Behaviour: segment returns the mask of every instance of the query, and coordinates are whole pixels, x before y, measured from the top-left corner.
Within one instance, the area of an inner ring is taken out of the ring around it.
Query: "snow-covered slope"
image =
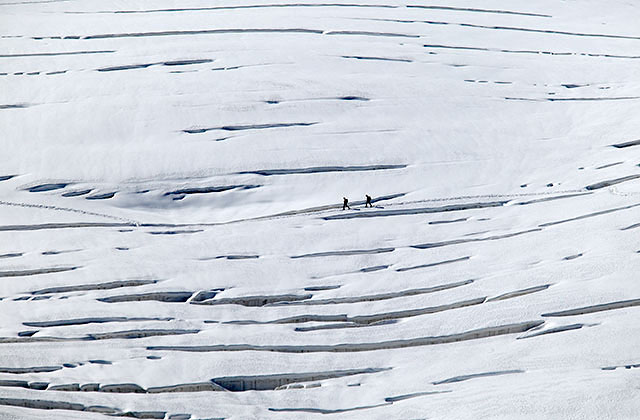
[[[435,3],[368,0],[363,2],[205,1],[1,1],[0,12],[0,419],[141,417],[146,418],[315,418],[327,413],[336,418],[525,419],[633,419],[639,416],[640,287],[637,282],[640,216],[639,5],[629,1],[442,1]],[[365,193],[374,197],[374,209],[363,208]],[[350,198],[352,210],[341,211],[342,196]]]

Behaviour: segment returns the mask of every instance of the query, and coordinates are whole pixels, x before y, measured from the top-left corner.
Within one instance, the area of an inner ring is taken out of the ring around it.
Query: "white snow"
[[[640,66],[639,4],[625,1],[444,1],[436,3],[371,0],[319,2],[251,1],[1,1],[0,17],[0,419],[105,418],[87,407],[106,406],[114,414],[161,418],[314,418],[328,413],[332,418],[529,419],[635,419],[640,413],[639,307],[640,145],[613,146],[639,140]],[[137,384],[145,393],[57,391],[51,387],[73,384]],[[195,383],[228,391],[150,393],[152,388]],[[364,208],[365,193],[377,198],[373,209]],[[341,211],[341,197],[348,196],[353,210]],[[582,313],[563,317],[562,311],[587,307]]]

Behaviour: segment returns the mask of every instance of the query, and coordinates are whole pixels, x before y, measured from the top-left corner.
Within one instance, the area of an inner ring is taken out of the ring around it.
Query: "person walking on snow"
[[[346,208],[351,209],[348,204],[348,199],[345,197],[343,197],[343,209],[341,210],[345,210]]]
[[[372,204],[371,199],[372,201],[371,195],[370,197],[367,193],[366,195],[366,199],[365,208],[368,207],[373,207]]]

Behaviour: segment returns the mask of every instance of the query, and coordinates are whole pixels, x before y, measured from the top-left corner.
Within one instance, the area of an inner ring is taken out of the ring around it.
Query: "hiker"
[[[372,199],[370,195],[366,194],[366,199],[365,208],[368,207],[373,207],[371,201]]]
[[[341,210],[345,210],[346,208],[351,209],[348,204],[348,199],[345,197],[343,197],[343,209]]]

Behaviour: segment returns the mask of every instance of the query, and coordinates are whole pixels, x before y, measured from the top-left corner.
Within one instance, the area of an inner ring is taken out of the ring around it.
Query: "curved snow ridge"
[[[121,339],[140,339],[152,337],[172,336],[190,334],[197,334],[201,331],[198,329],[135,329],[131,330],[118,331],[95,333],[89,333],[83,336],[69,337],[41,336],[35,337],[31,336],[15,337],[0,337],[0,343],[8,344],[15,343],[29,343],[52,342],[66,342],[89,341]],[[109,362],[104,364],[111,364]]]
[[[80,55],[93,54],[107,54],[116,53],[116,50],[83,50],[79,51],[72,51],[50,52],[27,53],[5,54],[0,54],[0,58],[15,58],[34,57],[38,57],[42,56],[46,57],[55,56]]]
[[[103,193],[87,196],[84,198],[87,200],[102,200],[109,199],[113,198],[116,194],[118,192],[106,192],[108,193]]]
[[[227,255],[221,255],[213,257],[211,257],[199,258],[200,261],[206,261],[220,259],[233,260],[237,260],[256,259],[260,258],[260,255],[250,254],[231,254]]]
[[[630,175],[610,180],[603,181],[588,185],[584,189],[591,190],[595,190],[608,187],[614,185],[624,182],[640,178],[640,174],[633,174],[635,175]]]
[[[408,166],[405,164],[382,164],[378,165],[330,166],[286,169],[267,169],[243,171],[237,173],[240,174],[253,174],[265,176],[301,174],[307,174],[333,172],[352,172],[371,171],[397,169],[403,169]]]
[[[405,6],[409,9],[414,8],[418,9],[439,10],[451,11],[470,12],[484,13],[493,14],[503,14],[534,17],[552,18],[552,15],[528,12],[508,10],[496,9],[468,8],[450,6],[432,5],[421,5],[409,4]]]
[[[640,145],[640,139],[636,140],[633,140],[621,143],[611,145],[614,147],[617,148],[625,148]]]
[[[515,291],[502,294],[498,296],[491,298],[487,299],[487,302],[498,301],[526,295],[532,293],[534,293],[548,289],[552,284],[543,284],[545,285],[536,286]]]
[[[330,330],[350,328],[361,328],[381,326],[391,325],[396,323],[399,321],[396,319],[389,319],[365,324],[352,322],[335,323],[314,325],[315,326],[302,327],[298,327],[294,328],[294,332],[307,332],[323,330]]]
[[[148,63],[142,64],[135,64],[115,66],[99,68],[95,69],[96,71],[101,72],[107,72],[129,70],[139,69],[144,68],[148,68],[154,66],[178,66],[199,64],[210,63],[214,61],[213,59],[185,59],[181,60],[178,60]]]
[[[640,96],[621,96],[617,97],[576,97],[562,98],[558,97],[544,98],[537,98],[515,97],[504,97],[505,100],[523,101],[544,102],[570,102],[572,101],[577,102],[584,101],[588,102],[597,101],[607,101],[630,100],[635,100],[640,99]]]
[[[271,123],[257,124],[235,125],[225,125],[216,127],[198,128],[184,129],[183,132],[189,134],[200,134],[215,130],[228,131],[260,130],[275,128],[284,128],[301,126],[303,127],[318,124],[318,122],[289,122],[285,123]]]
[[[198,194],[218,193],[237,189],[244,190],[252,189],[262,187],[259,185],[225,185],[221,186],[193,187],[189,187],[166,192],[165,191],[164,196],[171,196],[173,195],[180,196]]]
[[[228,10],[251,9],[280,8],[315,8],[336,7],[359,8],[374,8],[393,9],[403,7],[398,5],[366,3],[275,3],[271,4],[264,4],[225,6],[196,7],[153,9],[131,10],[119,10],[88,12],[66,12],[69,13],[87,14],[91,13],[135,14],[160,13],[171,13],[182,12],[205,11]]]
[[[156,37],[174,36],[197,35],[214,35],[237,34],[297,34],[334,35],[348,35],[378,37],[403,38],[420,38],[420,35],[390,32],[363,31],[353,30],[330,30],[306,28],[228,28],[224,29],[177,30],[146,32],[112,33],[67,36],[64,38],[73,39],[91,40],[106,39]],[[43,36],[41,37],[32,37],[32,39],[39,40],[47,40],[60,38],[60,36]]]
[[[270,99],[264,100],[264,103],[271,105],[283,104],[290,103],[295,103],[309,101],[333,101],[337,100],[344,101],[354,101],[367,102],[372,99],[362,96],[350,95],[344,95],[346,96],[326,97],[313,97],[309,98],[289,99]],[[329,133],[332,134],[337,134],[335,133]]]
[[[325,299],[316,299],[312,300],[308,299],[304,300],[294,301],[289,300],[272,304],[273,305],[324,305],[331,304],[354,303],[377,301],[431,293],[450,289],[466,285],[473,283],[473,279],[464,281],[430,287],[393,292],[383,293],[371,295],[344,297],[340,297]]]
[[[355,369],[318,372],[278,374],[249,376],[222,377],[210,379],[213,383],[219,385],[222,389],[234,392],[239,392],[253,390],[259,391],[268,390],[274,390],[286,384],[316,381],[366,374],[372,374],[391,370],[391,368],[368,368],[364,369]]]
[[[5,277],[21,277],[34,276],[43,274],[58,273],[77,270],[82,267],[78,266],[67,266],[65,267],[53,267],[34,269],[18,270],[4,271],[0,271],[0,278]]]
[[[31,104],[23,103],[17,103],[15,104],[0,104],[0,110],[9,109],[22,109],[27,108],[31,106]]]
[[[245,344],[198,346],[148,346],[146,350],[163,351],[194,352],[225,352],[248,351],[288,353],[309,353],[326,352],[330,353],[353,352],[363,352],[395,349],[443,344],[479,339],[502,335],[522,333],[545,323],[541,320],[482,328],[450,335],[431,337],[423,337],[408,339],[366,343],[349,343],[333,345],[257,345]]]
[[[25,190],[29,191],[30,192],[43,192],[48,191],[65,188],[67,186],[71,184],[69,183],[46,183],[44,184],[38,184],[34,186],[25,188]]]
[[[363,218],[382,217],[406,215],[411,215],[435,213],[455,211],[459,211],[475,209],[479,209],[502,206],[509,201],[495,201],[491,202],[485,202],[469,203],[437,207],[419,208],[400,209],[388,210],[376,210],[358,213],[348,213],[322,217],[325,220],[338,220]]]
[[[465,261],[469,260],[472,256],[465,256],[463,257],[430,263],[407,267],[403,267],[395,269],[396,272],[404,272],[419,269],[428,268],[436,266],[451,264],[457,262]],[[429,224],[433,224],[433,222],[429,222]]]
[[[582,52],[576,52],[540,50],[522,50],[504,49],[492,47],[461,46],[438,44],[426,44],[422,47],[433,49],[458,50],[504,53],[521,54],[530,54],[538,56],[574,56],[600,58],[612,58],[616,59],[620,58],[625,59],[640,59],[640,55],[621,55],[600,53]]]
[[[523,373],[526,371],[518,369],[514,369],[512,370],[508,370],[487,372],[472,374],[465,375],[453,377],[438,381],[433,382],[432,385],[437,385],[455,383],[483,377],[497,376],[510,374]]]
[[[604,215],[626,210],[640,206],[640,203],[633,204],[614,208],[599,211],[578,216],[571,218],[559,220],[557,221],[544,223],[539,225],[539,227],[545,227],[557,225],[566,223],[585,219]]]
[[[133,294],[110,296],[97,299],[98,301],[108,303],[137,302],[146,301],[152,301],[176,303],[183,303],[188,301],[193,296],[195,292],[191,291],[160,291],[154,292]]]
[[[414,61],[410,59],[396,58],[385,57],[367,56],[357,56],[343,55],[342,58],[349,59],[366,60],[379,61],[398,62],[407,63],[411,63]]]
[[[640,299],[633,299],[629,300],[625,300],[606,303],[596,305],[588,306],[554,312],[551,312],[542,314],[543,317],[557,317],[581,315],[597,312],[613,310],[631,307],[640,306]]]
[[[334,414],[350,412],[375,408],[391,405],[394,404],[391,402],[386,402],[372,405],[351,407],[350,408],[334,409],[310,408],[275,408],[269,407],[268,410],[274,412],[297,412],[319,414]]]
[[[156,386],[145,388],[133,383],[107,384],[92,383],[84,384],[76,383],[52,385],[45,382],[37,382],[34,386],[27,381],[15,380],[0,380],[0,387],[14,387],[63,392],[94,392],[128,394],[130,393],[143,394],[176,393],[211,392],[226,392],[263,391],[282,389],[284,385],[321,381],[358,375],[373,374],[391,370],[391,368],[366,368],[361,369],[275,374],[247,376],[217,377],[205,382],[184,383],[173,385]],[[8,370],[9,373],[47,373],[62,369],[62,367],[54,367],[27,368],[20,370]]]
[[[98,413],[110,416],[114,416],[143,419],[164,419],[167,414],[165,411],[124,411],[120,409],[112,407],[99,405],[87,405],[63,401],[22,398],[0,398],[0,406],[19,407],[40,410],[46,410],[50,413],[50,410],[76,411],[92,413]],[[180,417],[183,419],[186,417]]]
[[[551,15],[530,12],[496,9],[467,8],[461,7],[433,5],[397,4],[369,3],[273,3],[271,4],[255,4],[227,6],[223,5],[219,6],[199,7],[171,8],[134,10],[107,10],[92,12],[74,11],[65,13],[76,14],[136,14],[159,13],[193,12],[206,11],[234,10],[251,9],[292,8],[347,8],[400,9],[405,8],[409,9],[414,8],[419,9],[440,10],[456,12],[470,12],[494,14],[505,14],[522,16],[551,18]]]
[[[251,307],[259,307],[283,302],[290,303],[309,299],[314,295],[310,294],[299,295],[289,294],[284,294],[282,295],[258,296],[245,296],[225,298],[215,298],[204,300],[199,302],[193,301],[190,303],[201,305],[226,305],[230,304]]]
[[[330,251],[313,253],[290,256],[290,258],[294,259],[307,258],[326,257],[339,256],[346,256],[361,255],[374,254],[389,253],[395,251],[395,248],[391,247],[385,248],[366,249],[356,250]]]
[[[81,291],[104,290],[109,290],[127,287],[136,287],[149,285],[158,283],[161,280],[136,279],[131,280],[127,280],[113,281],[101,283],[85,284],[62,286],[41,289],[29,292],[27,292],[34,295],[49,294],[55,294]],[[224,289],[212,289],[215,291],[219,291]]]
[[[51,327],[83,325],[97,323],[128,322],[151,321],[170,321],[175,319],[167,316],[163,318],[157,317],[92,317],[90,318],[83,318],[69,319],[45,321],[26,321],[21,324],[26,326],[46,328]]]
[[[542,231],[542,228],[533,228],[528,230],[499,235],[495,235],[487,237],[479,238],[458,239],[438,242],[431,243],[427,243],[415,245],[411,245],[411,248],[422,249],[436,248],[441,247],[466,243],[477,242],[492,241],[516,237],[527,234]]]
[[[579,193],[567,194],[541,198],[535,199],[519,202],[515,202],[514,205],[527,205],[540,203],[558,200],[577,197],[581,197],[587,195],[592,194],[592,192],[581,192]]]
[[[636,364],[628,364],[624,365],[612,366],[603,367],[600,369],[605,370],[615,370],[619,368],[624,368],[628,370],[634,368],[640,368],[640,363]]]
[[[25,254],[21,252],[11,252],[13,253],[0,254],[0,259],[21,257]]]
[[[429,25],[448,25],[466,28],[484,29],[502,31],[507,31],[524,32],[554,35],[559,35],[575,37],[598,38],[632,40],[640,40],[640,36],[625,35],[617,34],[590,33],[545,29],[508,26],[494,25],[487,25],[459,22],[423,20],[399,19],[369,18],[364,20],[382,21],[400,23],[421,23]]]
[[[40,373],[48,373],[63,369],[63,366],[38,366],[34,367],[0,367],[0,373],[17,374]]]
[[[201,229],[197,229],[193,230],[194,229],[190,230],[173,230],[157,231],[153,231],[145,232],[152,235],[173,235],[188,234],[199,233],[205,231]]]
[[[68,249],[66,250],[57,250],[45,251],[41,252],[41,255],[45,255],[46,256],[51,255],[56,255],[72,253],[84,251],[81,249]]]
[[[536,337],[548,334],[552,334],[562,332],[580,329],[587,324],[577,323],[576,324],[564,325],[547,329],[540,331],[536,331],[532,333],[518,337],[517,339],[524,339],[529,338]]]
[[[374,324],[385,325],[380,322],[390,321],[440,312],[497,301],[511,299],[546,290],[552,285],[547,284],[505,293],[492,298],[480,297],[434,306],[363,315],[348,316],[344,314],[334,315],[310,314],[297,315],[268,321],[242,320],[226,321],[225,324],[237,324],[242,325],[302,323],[319,321],[324,322],[343,322],[347,325],[352,324],[366,326]],[[471,284],[475,280],[467,280],[460,282],[441,285],[428,288],[416,289],[365,296],[353,297],[339,297],[327,299],[311,300],[312,295],[288,295],[265,297],[247,297],[220,299],[213,299],[199,304],[240,304],[244,306],[290,306],[303,305],[307,306],[322,305],[347,304],[377,301],[400,298],[425,294],[452,289]]]

